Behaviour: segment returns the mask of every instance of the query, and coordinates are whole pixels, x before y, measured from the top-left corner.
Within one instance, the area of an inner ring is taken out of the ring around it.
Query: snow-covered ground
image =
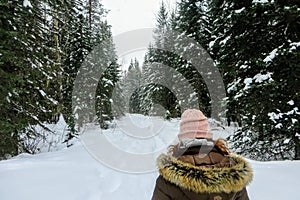
[[[135,200],[144,200],[151,199],[152,192],[159,172],[155,171],[136,174],[118,171],[118,167],[108,167],[106,163],[100,162],[91,151],[87,148],[87,144],[79,141],[69,148],[64,148],[58,151],[41,153],[36,155],[22,154],[14,158],[0,162],[0,200],[41,200],[112,200],[116,199]],[[167,122],[159,118],[148,118],[138,115],[128,115],[117,123],[113,128],[104,132],[105,137],[113,144],[127,152],[144,154],[153,151],[162,151],[162,148],[174,142],[178,129],[178,120]],[[300,165],[299,161],[282,161],[264,162],[250,161],[254,171],[254,180],[248,188],[249,195],[252,200],[268,200],[299,199],[300,195],[297,191]],[[228,135],[232,128],[226,127],[225,130],[218,129],[215,137],[224,136]],[[95,127],[87,127],[85,133],[93,136],[93,133],[97,132]],[[154,135],[147,135],[147,129],[158,132]],[[131,122],[130,129],[125,125]],[[124,162],[120,159],[120,163]]]

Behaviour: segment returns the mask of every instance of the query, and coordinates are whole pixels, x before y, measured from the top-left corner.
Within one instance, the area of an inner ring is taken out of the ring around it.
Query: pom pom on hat
[[[212,135],[209,128],[209,124],[207,119],[203,113],[199,110],[195,109],[188,109],[182,114],[181,119],[180,126],[180,130],[178,136],[179,139],[186,139],[203,138],[212,139]]]

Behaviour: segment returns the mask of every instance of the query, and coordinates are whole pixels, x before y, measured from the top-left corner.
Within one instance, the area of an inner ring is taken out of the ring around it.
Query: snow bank
[[[63,143],[65,140],[67,132],[67,125],[62,115],[60,115],[57,123],[50,124],[48,123],[44,123],[42,128],[40,125],[31,126],[30,128],[39,136],[31,137],[29,137],[25,134],[21,135],[21,136],[24,140],[24,144],[28,149],[29,147],[31,151],[35,153],[40,153],[60,150],[66,147],[68,143]],[[45,127],[52,131],[45,130],[44,127]]]
[[[71,148],[56,152],[51,152],[33,156],[24,154],[10,160],[0,162],[0,200],[14,200],[18,199],[27,200],[82,200],[110,200],[114,199],[143,200],[151,199],[151,197],[155,182],[158,172],[143,174],[128,174],[113,170],[98,162],[85,150],[81,144],[79,144]],[[252,183],[247,189],[252,200],[266,200],[299,199],[297,189],[299,174],[300,162],[296,161],[274,162],[258,162],[250,161],[254,169],[254,179]]]

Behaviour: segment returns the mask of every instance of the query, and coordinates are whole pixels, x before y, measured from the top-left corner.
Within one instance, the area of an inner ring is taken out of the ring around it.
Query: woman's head
[[[212,139],[212,134],[210,131],[210,129],[208,121],[204,114],[199,110],[195,109],[187,109],[187,110],[183,112],[182,117],[181,115],[180,130],[178,136],[179,140],[188,139],[203,138],[208,139]]]

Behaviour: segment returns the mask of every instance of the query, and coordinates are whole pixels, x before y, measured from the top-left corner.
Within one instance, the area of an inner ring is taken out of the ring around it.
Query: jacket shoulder
[[[228,193],[241,191],[244,188],[252,181],[253,175],[252,169],[249,163],[243,158],[235,154],[229,154],[227,157],[235,163],[235,164],[231,166],[221,167],[212,167],[196,166],[189,163],[184,162],[172,156],[163,154],[158,157],[157,162],[160,174],[163,178],[172,183],[184,189],[198,193],[221,193],[223,192]]]

